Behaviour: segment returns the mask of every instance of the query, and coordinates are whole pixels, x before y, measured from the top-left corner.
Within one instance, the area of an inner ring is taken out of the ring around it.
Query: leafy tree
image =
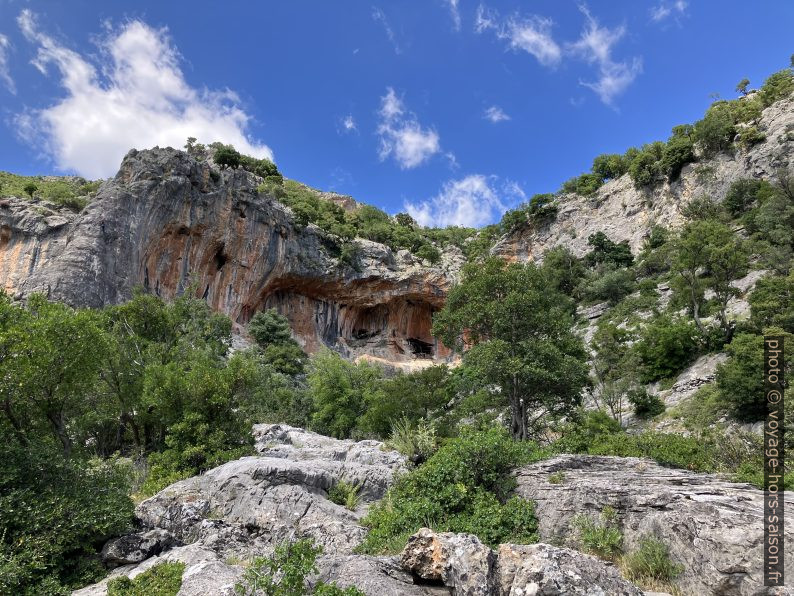
[[[367,404],[377,400],[376,394],[379,390],[380,370],[376,367],[365,362],[357,364],[346,361],[336,353],[329,350],[323,350],[312,357],[308,379],[308,383],[314,402],[312,425],[318,432],[339,438],[349,438],[357,425],[360,417],[365,413]]]
[[[213,158],[215,163],[222,167],[227,167],[236,168],[241,164],[242,155],[230,145],[220,145],[216,150]]]
[[[751,321],[754,327],[759,331],[767,327],[779,327],[790,333],[794,333],[794,272],[787,277],[779,276],[769,276],[759,280],[749,298],[751,310]]]
[[[281,345],[293,341],[292,338],[290,325],[288,319],[279,313],[274,309],[269,309],[264,311],[260,311],[254,314],[249,323],[248,330],[250,334],[261,348],[267,348],[270,344]]]
[[[402,212],[404,213],[399,213],[394,216],[396,223],[401,226],[412,228],[416,226],[416,222],[410,214]]]
[[[603,179],[600,175],[592,173],[586,173],[570,179],[563,184],[561,188],[561,192],[579,194],[583,196],[590,196],[594,194],[603,183]]]
[[[765,399],[763,374],[764,366],[763,358],[764,336],[743,333],[737,335],[727,347],[727,351],[730,357],[728,361],[718,367],[716,378],[721,397],[733,417],[743,422],[753,422],[765,419],[767,405]],[[785,352],[784,369],[784,376],[788,377],[793,372],[794,358],[788,348]],[[764,335],[783,335],[786,345],[792,345],[792,336],[777,328],[765,328]]]
[[[588,244],[594,248],[585,257],[586,263],[591,266],[602,264],[609,264],[619,267],[630,267],[633,263],[633,257],[627,241],[615,243],[606,236],[602,231],[591,234],[588,238]]]
[[[23,188],[24,192],[29,195],[30,198],[33,198],[34,194],[36,193],[38,189],[37,185],[31,182],[32,183],[27,183]]]
[[[588,301],[607,301],[614,306],[622,299],[633,291],[636,285],[634,271],[626,268],[619,268],[609,265],[600,268],[590,276],[590,280],[580,288],[583,298]]]
[[[743,78],[737,85],[735,89],[736,92],[744,96],[748,95],[748,87],[750,83],[749,79]]]
[[[663,172],[660,164],[665,146],[665,144],[660,142],[656,142],[644,146],[631,161],[629,167],[628,172],[634,182],[635,188],[640,189],[654,185],[661,177]]]
[[[725,308],[729,299],[736,292],[730,285],[730,281],[740,276],[747,265],[747,255],[746,250],[727,225],[713,220],[692,221],[685,226],[675,243],[673,262],[673,271],[677,274],[674,283],[678,290],[686,296],[695,323],[701,332],[705,330],[700,318],[706,289],[712,288],[718,294],[717,298],[720,305],[720,315],[723,329],[727,330],[727,323],[725,319]]]
[[[391,434],[394,424],[401,420],[412,422],[431,419],[438,416],[439,412],[453,397],[453,388],[447,365],[440,365],[426,368],[420,371],[408,374],[400,373],[382,383],[379,391],[371,392],[365,413],[358,424],[365,433],[371,433],[384,438]]]
[[[773,186],[768,182],[764,180],[754,179],[741,179],[732,183],[726,195],[723,203],[725,207],[734,217],[742,214],[755,205],[765,202],[774,192]]]
[[[629,332],[609,323],[603,323],[598,325],[591,342],[591,348],[593,352],[592,367],[596,383],[596,393],[597,397],[609,411],[613,418],[621,422],[623,413],[623,400],[630,386],[630,377],[637,368],[635,353],[629,349],[632,337]]]
[[[711,106],[702,119],[695,123],[694,128],[695,139],[706,157],[710,157],[730,148],[736,131],[736,121],[733,106],[727,101],[717,101]]]
[[[658,315],[641,331],[639,339],[634,348],[640,360],[641,366],[641,381],[645,383],[671,377],[678,373],[693,360],[699,349],[699,335],[697,329],[686,319],[664,315]]]
[[[515,438],[528,439],[533,427],[546,413],[553,416],[567,413],[579,403],[581,389],[587,378],[584,349],[581,340],[571,332],[571,318],[558,294],[549,291],[544,274],[534,265],[505,264],[501,259],[491,258],[481,263],[464,266],[462,282],[451,291],[444,309],[434,318],[433,333],[447,345],[460,350],[465,342],[469,346],[463,355],[463,365],[478,379],[482,387],[500,387],[499,396],[511,411],[511,432]]]
[[[784,69],[768,77],[759,91],[759,98],[765,108],[778,101],[791,95],[794,90],[794,72],[790,69]]]
[[[635,387],[628,393],[627,398],[633,407],[637,417],[645,419],[657,416],[665,411],[665,405],[663,400],[657,395],[651,394],[643,387]]]
[[[544,255],[541,269],[552,289],[568,296],[573,296],[575,291],[581,280],[586,275],[586,269],[584,265],[567,247],[557,246],[547,251]]]
[[[691,138],[684,136],[673,136],[668,141],[663,150],[660,165],[661,170],[666,174],[669,182],[677,180],[684,166],[689,163],[695,161],[694,144]]]
[[[624,156],[617,154],[604,154],[596,157],[593,162],[592,169],[593,173],[601,177],[602,180],[610,180],[619,178],[628,171],[628,164]]]

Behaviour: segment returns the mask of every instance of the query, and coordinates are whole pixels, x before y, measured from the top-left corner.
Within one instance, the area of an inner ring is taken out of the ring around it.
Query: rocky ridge
[[[654,536],[669,546],[672,560],[684,565],[684,572],[676,584],[683,594],[745,595],[766,593],[760,577],[762,492],[747,485],[730,483],[717,476],[664,468],[646,459],[561,455],[517,470],[517,495],[535,501],[542,543],[531,545],[501,544],[495,551],[469,534],[438,533],[425,528],[413,535],[399,557],[374,557],[353,552],[367,532],[359,523],[371,503],[383,497],[395,476],[406,468],[405,458],[375,441],[341,441],[286,425],[270,424],[254,427],[257,456],[245,457],[170,486],[135,508],[140,531],[109,541],[102,550],[105,564],[112,569],[110,577],[134,577],[162,561],[180,561],[186,564],[180,596],[230,595],[243,574],[245,561],[268,555],[281,540],[308,537],[324,548],[311,581],[335,581],[342,587],[355,585],[369,596],[425,596],[429,595],[514,596],[574,594],[639,596],[644,592],[621,577],[615,565],[577,551],[571,523],[574,514],[598,515],[607,505],[615,509],[625,551],[635,550],[643,536]],[[360,501],[353,512],[328,500],[329,489],[342,480],[360,486]],[[74,592],[78,596],[99,596],[107,593],[107,580]],[[552,473],[563,476],[560,482],[549,480]]]
[[[0,287],[17,299],[38,292],[76,306],[100,307],[129,299],[136,285],[169,300],[190,286],[215,309],[230,316],[239,329],[260,309],[275,308],[290,319],[296,337],[309,353],[326,345],[351,358],[365,354],[393,361],[411,361],[418,346],[429,346],[435,358],[443,358],[448,352],[430,334],[432,313],[440,308],[464,258],[457,250],[446,251],[437,267],[415,258],[407,251],[392,252],[387,246],[359,239],[356,267],[344,266],[327,250],[322,232],[314,226],[297,227],[288,208],[256,190],[262,179],[241,169],[220,169],[214,164],[170,148],[157,148],[127,153],[116,176],[103,184],[92,202],[79,214],[17,197],[4,200],[0,206]]]

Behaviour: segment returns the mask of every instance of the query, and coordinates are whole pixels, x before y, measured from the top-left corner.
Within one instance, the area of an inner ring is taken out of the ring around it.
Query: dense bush
[[[630,267],[633,263],[633,257],[628,242],[624,241],[616,243],[607,237],[602,231],[591,234],[588,238],[588,244],[594,248],[585,256],[585,262],[590,266],[600,265],[605,264],[617,267]]]
[[[761,204],[772,195],[774,189],[770,183],[764,180],[756,179],[741,179],[732,183],[727,193],[723,202],[724,207],[735,217],[741,215],[756,204]]]
[[[694,137],[705,157],[710,157],[731,147],[733,138],[736,133],[736,116],[732,103],[725,101],[716,101],[707,111],[703,118],[694,124]]]
[[[592,196],[603,184],[604,180],[600,175],[592,173],[586,173],[570,179],[563,184],[561,188],[561,192],[566,193],[573,193],[585,196]]]
[[[133,579],[123,576],[108,581],[108,596],[176,596],[182,586],[182,577],[186,564],[179,562],[165,562],[156,565],[138,575]]]
[[[628,172],[633,181],[636,188],[640,189],[653,185],[661,179],[663,172],[660,162],[664,153],[665,144],[660,142],[656,142],[644,146],[631,161]]]
[[[659,315],[648,323],[641,333],[635,348],[642,364],[640,375],[642,382],[650,382],[672,377],[693,361],[698,352],[699,346],[699,334],[695,326],[687,319],[665,315]]]
[[[128,495],[127,470],[115,463],[65,457],[53,442],[38,438],[24,445],[8,438],[0,443],[0,578],[0,594],[68,594],[71,590],[102,577],[104,571],[95,558],[96,550],[109,538],[131,528],[133,504]]]
[[[600,176],[602,180],[609,180],[616,179],[628,172],[628,161],[625,156],[618,154],[604,154],[596,157],[593,162],[591,170],[593,174]]]
[[[606,267],[592,275],[588,283],[581,288],[581,294],[583,299],[588,302],[607,301],[611,304],[616,304],[623,298],[632,292],[636,286],[634,273],[631,269]]]
[[[627,396],[628,401],[634,408],[635,415],[641,418],[651,418],[657,416],[665,411],[665,405],[662,399],[657,395],[648,393],[646,389],[642,387],[637,387],[630,391]]]
[[[751,308],[751,321],[755,329],[760,332],[766,327],[778,327],[789,333],[794,333],[794,272],[785,277],[781,276],[771,276],[765,277],[758,281],[748,300]]]
[[[425,526],[441,531],[466,532],[473,533],[488,544],[494,546],[503,542],[530,543],[537,540],[537,523],[531,502],[510,495],[516,483],[510,471],[538,456],[532,443],[513,441],[503,429],[495,427],[481,432],[466,431],[460,438],[451,440],[423,465],[398,480],[384,500],[374,505],[363,522],[371,529],[362,547],[363,552],[378,553],[399,551],[412,533]]]

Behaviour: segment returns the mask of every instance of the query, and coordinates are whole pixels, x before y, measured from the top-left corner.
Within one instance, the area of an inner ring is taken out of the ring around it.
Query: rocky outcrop
[[[109,540],[104,546],[101,553],[103,563],[108,567],[136,564],[180,544],[172,534],[162,529],[154,529]]]
[[[455,596],[555,596],[564,594],[596,596],[643,596],[641,590],[621,577],[617,569],[612,565],[596,558],[567,548],[560,548],[546,544],[524,545],[502,544],[496,553],[471,534],[440,533],[424,528],[410,538],[401,556],[402,566],[422,581],[439,582],[450,588]]]
[[[256,445],[262,456],[246,457],[220,466],[201,475],[175,483],[136,507],[136,517],[144,528],[164,530],[182,543],[198,543],[225,556],[248,557],[269,552],[275,544],[292,537],[309,537],[328,553],[349,554],[364,539],[365,531],[358,523],[369,503],[383,497],[395,473],[404,468],[405,460],[398,452],[380,450],[384,445],[375,441],[355,442],[332,439],[286,425],[259,425],[255,427]],[[328,493],[340,480],[358,487],[359,504],[354,512],[329,500]]]
[[[541,539],[558,543],[575,542],[572,520],[575,514],[597,515],[607,506],[614,508],[623,537],[623,548],[627,553],[637,549],[642,538],[652,536],[667,544],[672,560],[683,565],[684,571],[675,584],[686,594],[745,595],[765,593],[762,574],[763,492],[748,485],[728,482],[717,476],[665,468],[647,459],[576,455],[561,455],[520,469],[517,474],[519,496],[535,501]],[[794,556],[787,552],[786,566],[794,565]],[[548,480],[551,473],[557,474],[554,484]],[[794,532],[787,532],[787,540],[794,538]]]
[[[276,308],[290,319],[295,335],[310,353],[325,344],[352,358],[365,353],[393,361],[410,360],[417,354],[443,358],[448,352],[430,336],[431,315],[443,305],[445,295],[462,262],[461,254],[447,251],[438,266],[429,266],[405,251],[394,253],[382,244],[357,240],[359,257],[355,267],[342,265],[330,252],[321,232],[315,226],[297,227],[288,208],[255,190],[262,180],[244,170],[224,169],[175,149],[132,150],[123,160],[118,174],[103,184],[94,200],[79,214],[19,198],[4,199],[0,212],[0,287],[19,299],[35,291],[74,305],[97,307],[127,300],[137,285],[170,300],[190,286],[215,309],[228,314],[237,325],[244,325],[259,309]]]
[[[766,141],[753,146],[749,151],[739,150],[733,155],[721,154],[708,160],[685,166],[679,179],[671,184],[665,183],[648,190],[637,190],[628,174],[607,183],[590,198],[572,194],[562,196],[559,201],[559,210],[555,219],[540,226],[527,226],[506,236],[493,249],[493,253],[515,261],[540,260],[547,249],[562,245],[567,247],[579,258],[590,250],[587,240],[591,234],[600,231],[616,242],[627,241],[635,254],[640,250],[651,226],[655,224],[674,229],[682,224],[681,208],[693,199],[704,195],[719,200],[723,199],[733,181],[743,178],[760,178],[773,179],[777,169],[788,165],[794,146],[794,97],[778,102],[764,110],[757,128],[766,135]]]

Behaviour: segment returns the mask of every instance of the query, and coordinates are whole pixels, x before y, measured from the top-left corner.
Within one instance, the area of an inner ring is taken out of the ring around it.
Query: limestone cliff
[[[190,286],[214,308],[229,315],[237,326],[244,326],[257,310],[274,307],[289,318],[297,338],[310,353],[325,344],[352,358],[364,354],[393,361],[410,360],[417,356],[443,358],[448,352],[430,336],[431,314],[442,306],[447,290],[460,266],[462,256],[446,253],[437,267],[421,262],[406,251],[395,252],[380,244],[358,239],[358,262],[354,268],[340,263],[324,246],[322,232],[311,225],[303,229],[295,224],[288,208],[255,190],[262,180],[244,170],[224,169],[175,149],[132,150],[123,161],[117,175],[103,184],[94,200],[79,215],[16,197],[0,201],[0,287],[18,299],[37,291],[74,305],[96,307],[126,301],[138,285],[169,300]]]
[[[655,224],[670,228],[679,227],[683,222],[681,208],[694,198],[708,196],[716,200],[723,199],[733,181],[743,178],[758,178],[773,179],[777,169],[788,166],[794,149],[794,97],[778,102],[764,110],[757,127],[766,137],[765,141],[754,146],[748,151],[739,150],[734,154],[723,153],[709,159],[685,166],[678,180],[641,190],[636,189],[628,174],[605,184],[591,197],[569,194],[562,195],[558,201],[559,209],[555,219],[540,226],[528,226],[517,230],[501,239],[493,249],[494,253],[515,261],[540,260],[545,250],[564,244],[579,258],[589,251],[588,236],[601,230],[614,242],[627,241],[635,254],[639,251],[651,226]]]

